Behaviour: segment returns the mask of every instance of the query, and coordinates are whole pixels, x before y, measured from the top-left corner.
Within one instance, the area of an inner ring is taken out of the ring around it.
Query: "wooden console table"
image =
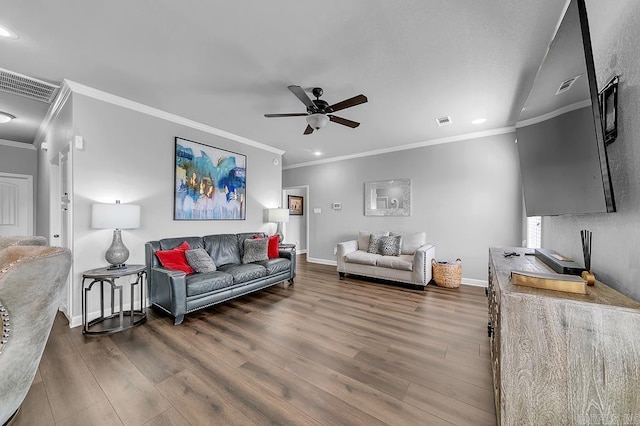
[[[526,249],[510,248],[490,248],[488,285],[489,311],[488,332],[490,339],[496,409],[498,424],[512,425],[573,424],[634,424],[640,421],[640,304],[600,282],[596,282],[586,295],[512,285],[510,278],[511,270],[553,272],[533,255],[525,255]],[[514,251],[521,255],[505,257],[504,253]]]

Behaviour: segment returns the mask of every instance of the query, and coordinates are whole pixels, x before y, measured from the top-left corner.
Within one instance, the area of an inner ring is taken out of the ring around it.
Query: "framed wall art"
[[[175,142],[174,212],[174,220],[246,220],[246,167],[247,159],[244,155],[176,137]]]
[[[605,144],[608,145],[614,142],[617,137],[617,114],[618,92],[618,85],[619,77],[615,75],[598,94],[601,112],[601,117],[603,125]]]
[[[288,195],[288,204],[289,214],[292,215],[303,215],[303,196]]]

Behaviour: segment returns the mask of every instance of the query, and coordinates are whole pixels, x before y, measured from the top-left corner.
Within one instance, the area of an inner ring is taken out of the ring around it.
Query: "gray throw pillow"
[[[262,238],[260,239],[244,239],[244,254],[242,259],[242,263],[245,264],[260,261],[268,260],[268,238]]]
[[[401,254],[402,238],[401,236],[387,236],[385,237],[381,237],[379,243],[379,254],[386,256],[398,256]]]
[[[386,235],[382,233],[371,233],[369,237],[369,243],[367,251],[369,253],[375,254],[379,254],[380,250],[379,246],[381,238],[382,238]]]
[[[199,248],[196,249],[186,250],[185,255],[188,263],[194,271],[200,273],[216,271],[216,266],[214,262],[205,249]]]

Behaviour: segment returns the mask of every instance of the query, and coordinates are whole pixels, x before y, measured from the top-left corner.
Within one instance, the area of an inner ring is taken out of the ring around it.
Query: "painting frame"
[[[221,148],[208,145],[176,136],[174,146],[174,161],[173,220],[246,220],[246,184],[247,156]]]
[[[287,203],[289,211],[289,215],[300,216],[304,215],[304,197],[295,195],[288,195],[288,203]]]

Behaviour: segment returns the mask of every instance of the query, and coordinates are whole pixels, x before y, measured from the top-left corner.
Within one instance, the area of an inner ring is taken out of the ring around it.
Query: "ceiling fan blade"
[[[330,121],[346,126],[353,128],[359,127],[360,123],[340,117],[335,116],[331,115],[327,115],[330,119]]]
[[[306,116],[309,114],[305,113],[285,113],[281,114],[264,114],[264,116],[268,118],[279,117],[287,117],[302,116]]]
[[[310,134],[315,130],[309,125],[308,124],[303,134],[306,135]]]
[[[299,86],[293,85],[291,85],[287,88],[308,108],[310,108],[315,110],[315,105],[303,89]]]
[[[364,103],[368,101],[367,97],[361,94],[351,98],[335,104],[329,107],[330,112],[334,112],[351,107]]]

